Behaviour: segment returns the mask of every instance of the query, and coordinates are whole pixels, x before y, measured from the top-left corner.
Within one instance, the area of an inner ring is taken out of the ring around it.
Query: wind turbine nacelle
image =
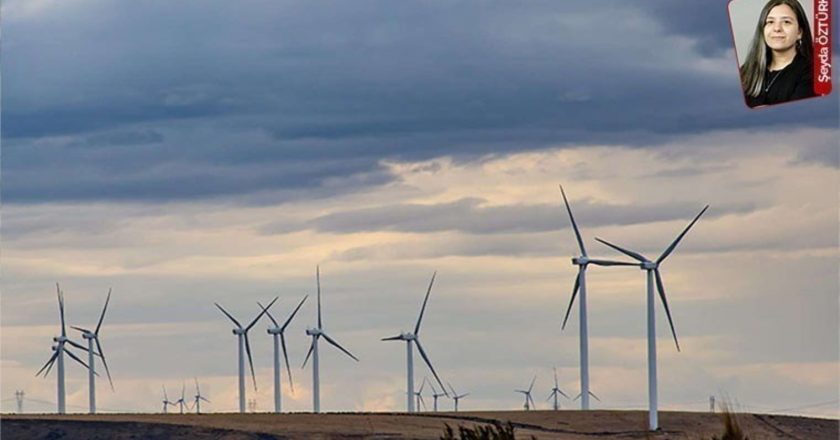
[[[62,336],[57,336],[59,337],[54,337],[53,340],[54,342],[61,343],[65,342],[67,339],[66,337]]]
[[[412,341],[417,339],[416,335],[412,333],[402,333],[401,336],[402,339],[408,341]]]
[[[235,328],[233,330],[232,328],[232,333],[237,336],[242,335],[246,333],[243,329]]]
[[[310,336],[318,336],[322,334],[322,333],[321,329],[313,328],[307,328],[306,330],[306,334]]]
[[[282,334],[283,330],[280,328],[268,328],[267,331],[268,334],[275,335]]]
[[[658,265],[657,263],[650,261],[645,261],[640,264],[640,268],[643,270],[653,270],[657,269]]]
[[[584,256],[579,256],[581,257],[573,257],[571,260],[574,265],[578,265],[582,266],[588,264],[589,262],[590,261],[588,257]]]

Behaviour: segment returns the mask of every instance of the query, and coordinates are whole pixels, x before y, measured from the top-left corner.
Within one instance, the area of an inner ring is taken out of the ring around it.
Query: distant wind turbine
[[[586,283],[586,270],[589,264],[604,266],[635,266],[635,263],[597,259],[592,259],[588,257],[581,234],[576,223],[562,185],[559,186],[581,254],[580,256],[572,258],[572,264],[578,266],[578,274],[576,278],[570,302],[566,312],[562,327],[564,330],[578,291],[580,292],[579,309],[579,322],[580,380],[584,396],[581,400],[581,410],[588,410],[590,406],[589,397],[589,376],[587,296]]]
[[[312,367],[313,371],[313,412],[320,413],[320,395],[319,372],[318,341],[322,336],[330,344],[334,346],[353,359],[358,362],[356,357],[330,337],[323,329],[321,306],[320,271],[318,266],[316,266],[317,300],[317,327],[307,329],[306,334],[312,337],[311,345],[303,364],[304,368],[311,354],[313,361]]]
[[[413,354],[412,344],[415,343],[420,354],[426,364],[443,390],[446,395],[446,390],[442,382],[431,363],[419,339],[419,334],[423,316],[436,275],[436,271],[432,277],[429,285],[413,332],[404,332],[399,335],[390,337],[383,338],[382,341],[391,341],[398,340],[406,342],[407,370],[407,412],[415,412],[413,401],[414,391],[414,377]]]
[[[172,402],[168,400],[167,392],[166,391],[165,386],[162,386],[163,394],[164,394],[164,398],[162,402],[163,405],[162,410],[163,413],[166,414],[168,413],[168,406],[170,405],[174,406],[177,404],[174,402]]]
[[[424,388],[427,381],[427,380],[424,376],[424,380],[422,381],[420,389],[416,392],[414,394],[416,398],[417,404],[417,412],[420,412],[421,408],[421,403],[422,405],[422,411],[426,409],[424,400],[422,396],[422,392]]]
[[[546,400],[549,400],[553,398],[553,409],[556,411],[560,409],[559,400],[559,395],[564,396],[567,400],[570,397],[564,393],[559,387],[557,376],[556,366],[554,369],[554,388],[552,388],[551,392]]]
[[[200,403],[202,400],[208,403],[210,403],[210,401],[203,396],[201,394],[198,381],[196,377],[195,379],[196,390],[196,394],[194,397],[194,402],[193,406],[196,410],[196,414],[200,414]]]
[[[443,396],[449,395],[445,392],[445,388],[443,393],[438,393],[433,384],[430,381],[430,385],[432,389],[433,404],[433,408],[434,412],[438,412],[438,399]]]
[[[658,429],[658,404],[655,317],[654,280],[666,313],[677,350],[680,351],[678,340],[667,301],[664,285],[660,274],[659,267],[674,250],[683,238],[710,206],[706,205],[700,212],[655,261],[651,261],[641,254],[621,247],[598,238],[596,240],[614,249],[639,261],[638,267],[647,272],[647,320],[648,354],[649,416],[649,427],[651,431]]]
[[[100,357],[105,368],[112,391],[114,390],[113,382],[109,370],[99,338],[99,333],[109,302],[111,294],[111,289],[109,289],[99,320],[93,332],[87,329],[75,326],[70,327],[81,332],[84,339],[88,341],[88,351],[89,409],[90,414],[96,414],[95,372],[95,360],[94,355],[97,349]],[[94,342],[96,345],[96,350],[94,350]]]
[[[273,336],[274,348],[274,399],[275,413],[281,413],[281,397],[282,393],[281,386],[281,376],[280,371],[281,367],[280,360],[280,348],[282,343],[282,350],[286,365],[286,369],[289,377],[289,382],[292,392],[294,392],[291,371],[289,364],[288,354],[285,341],[284,332],[291,321],[308,297],[308,294],[300,302],[281,327],[266,307],[264,307],[258,301],[258,304],[265,312],[274,325],[274,327],[267,329],[267,332]]]
[[[451,384],[447,383],[449,386],[451,393],[452,391],[452,396],[451,396],[454,401],[454,411],[458,413],[458,408],[459,400],[469,395],[469,393],[465,393],[460,395],[456,393],[455,389],[453,388]]]
[[[534,376],[528,389],[526,390],[514,390],[517,392],[523,394],[525,398],[524,409],[527,411],[534,407],[535,410],[535,405],[531,393],[537,376]]]
[[[88,365],[66,347],[65,343],[82,350],[87,351],[89,350],[80,344],[67,338],[66,331],[64,311],[64,296],[57,282],[56,284],[59,307],[61,327],[61,335],[52,339],[56,344],[52,346],[53,354],[40,370],[35,374],[37,376],[44,372],[44,378],[48,375],[53,365],[57,363],[57,410],[59,414],[66,414],[66,409],[65,378],[64,353],[87,369]]]
[[[244,359],[246,351],[251,372],[255,392],[257,388],[250,347],[248,336],[248,332],[259,320],[266,312],[266,309],[270,308],[279,297],[275,297],[257,316],[248,326],[243,328],[241,324],[218,303],[214,303],[218,309],[232,321],[237,326],[231,332],[238,337],[238,370],[239,392],[239,407],[240,413],[246,413],[245,374]]]
[[[175,402],[175,404],[179,406],[180,412],[180,414],[184,414],[184,407],[186,402],[185,399],[185,384],[182,384],[182,391],[180,399]]]

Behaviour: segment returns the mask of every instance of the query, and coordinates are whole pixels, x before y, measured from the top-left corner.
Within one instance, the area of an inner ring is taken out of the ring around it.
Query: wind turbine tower
[[[429,285],[413,332],[404,332],[396,336],[388,337],[381,339],[384,341],[391,341],[398,340],[406,342],[407,370],[407,389],[406,393],[407,399],[407,412],[414,412],[415,410],[413,399],[415,395],[414,388],[413,344],[416,344],[418,350],[421,356],[442,389],[445,395],[447,394],[446,390],[442,382],[431,363],[419,339],[419,334],[423,316],[436,275],[436,271],[432,277]]]
[[[319,361],[318,350],[318,340],[322,337],[330,344],[337,348],[353,359],[358,362],[357,358],[333,339],[324,331],[323,327],[321,307],[320,271],[318,265],[316,268],[317,298],[317,327],[307,329],[306,334],[312,337],[311,345],[303,364],[304,368],[311,355],[313,360],[312,366],[313,372],[313,413],[320,413]]]
[[[275,297],[257,316],[247,327],[244,327],[218,303],[215,303],[216,307],[232,321],[236,326],[231,332],[238,337],[238,374],[239,396],[239,407],[240,413],[246,413],[245,376],[244,359],[246,351],[251,372],[255,392],[257,389],[253,364],[248,336],[248,332],[259,320],[279,297]]]
[[[193,405],[196,410],[196,414],[200,414],[200,404],[202,400],[208,403],[210,403],[210,401],[203,396],[201,394],[198,381],[196,377],[195,379],[196,390],[196,394],[194,397],[194,405]]]
[[[589,392],[589,382],[588,329],[586,276],[586,270],[589,264],[601,266],[636,266],[634,263],[588,258],[583,239],[576,223],[564,191],[561,184],[560,189],[581,254],[580,256],[572,258],[572,264],[578,266],[578,274],[576,278],[570,302],[561,329],[565,329],[576,295],[580,292],[579,309],[579,329],[580,375],[581,388],[583,397],[581,401],[581,409],[586,410],[590,409]]]
[[[710,206],[706,205],[700,212],[654,262],[640,254],[598,238],[596,240],[618,251],[639,261],[638,266],[647,273],[647,321],[648,355],[649,415],[649,429],[653,431],[658,429],[658,404],[655,314],[654,281],[665,310],[673,337],[678,352],[680,348],[667,301],[664,285],[660,274],[659,267],[674,250],[682,239]]]
[[[89,404],[89,414],[96,414],[95,369],[95,360],[94,355],[97,351],[102,360],[103,365],[105,368],[112,391],[114,390],[113,384],[101,344],[99,338],[99,333],[110,299],[111,293],[111,289],[109,289],[99,320],[94,331],[75,326],[70,327],[81,332],[83,339],[87,340],[88,344],[88,356]],[[96,345],[96,350],[94,350],[94,342]]]

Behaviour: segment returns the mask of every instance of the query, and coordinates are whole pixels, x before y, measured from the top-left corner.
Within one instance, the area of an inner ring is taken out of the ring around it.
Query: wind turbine
[[[469,393],[458,395],[454,389],[451,384],[447,383],[449,386],[451,393],[452,391],[452,396],[451,396],[454,401],[454,411],[458,413],[458,404],[460,399],[465,397],[469,395]]]
[[[162,402],[163,406],[162,411],[165,414],[169,413],[168,412],[168,405],[176,406],[176,402],[172,402],[168,400],[168,397],[166,391],[165,386],[161,386],[164,394],[164,399]]]
[[[313,413],[320,413],[319,365],[318,348],[318,342],[321,336],[329,343],[334,346],[353,359],[358,362],[358,359],[329,336],[323,329],[320,294],[320,275],[319,266],[316,266],[317,300],[317,327],[307,329],[306,334],[312,337],[311,345],[303,364],[302,368],[305,366],[311,354],[313,361],[312,367],[313,371]]]
[[[264,307],[258,301],[258,305],[263,309],[274,325],[274,327],[267,329],[267,332],[273,336],[274,348],[274,393],[275,413],[281,413],[281,400],[280,347],[282,343],[283,356],[284,356],[291,389],[294,392],[293,384],[284,335],[284,331],[303,304],[308,297],[307,294],[301,301],[281,327],[266,307]]]
[[[64,313],[64,300],[63,293],[60,289],[58,283],[56,283],[61,325],[61,335],[57,337],[53,337],[53,340],[56,344],[52,346],[53,354],[40,370],[35,374],[37,376],[44,372],[44,378],[48,375],[53,365],[57,363],[57,410],[59,414],[65,414],[66,410],[65,378],[64,355],[65,354],[86,368],[90,368],[85,363],[65,346],[65,343],[85,351],[88,351],[84,346],[67,338]]]
[[[578,266],[578,274],[576,278],[570,302],[561,328],[564,330],[578,291],[580,292],[579,309],[579,321],[580,381],[584,396],[581,400],[581,410],[588,410],[590,406],[589,397],[589,376],[588,333],[586,277],[586,270],[589,264],[601,266],[637,266],[633,263],[589,258],[585,248],[583,240],[574,218],[569,204],[561,184],[560,189],[581,254],[580,256],[572,258],[572,264]]]
[[[413,352],[412,343],[416,343],[418,351],[441,387],[446,395],[446,390],[442,382],[433,367],[419,340],[420,327],[429,296],[436,277],[436,271],[432,277],[419,315],[413,333],[409,332],[405,332],[395,336],[383,338],[382,341],[389,341],[400,340],[406,342],[407,370],[407,412],[415,412],[413,400],[414,392],[414,383]]]
[[[449,395],[445,392],[445,388],[443,393],[438,393],[433,384],[430,381],[430,385],[432,389],[433,405],[434,412],[438,412],[438,399],[443,396]]]
[[[524,407],[526,411],[530,410],[533,406],[535,409],[535,404],[532,398],[531,393],[536,377],[535,375],[527,391],[525,390],[514,390],[525,395],[525,400]]]
[[[649,430],[658,430],[658,403],[656,351],[654,280],[666,313],[677,350],[681,351],[667,301],[663,282],[660,274],[659,267],[674,250],[678,244],[709,207],[707,204],[699,213],[654,262],[638,253],[621,247],[598,238],[596,240],[614,249],[639,261],[638,267],[646,271],[647,285],[647,326],[648,348],[649,420]]]
[[[246,412],[245,401],[245,379],[244,356],[246,351],[248,359],[255,391],[257,389],[249,341],[247,332],[252,328],[278,298],[279,297],[275,297],[266,308],[261,311],[248,326],[243,328],[241,324],[221,306],[217,303],[213,303],[237,326],[231,332],[238,337],[238,369],[239,391],[239,405],[240,413]]]
[[[202,400],[208,403],[210,403],[210,401],[203,396],[201,394],[198,381],[196,377],[195,379],[196,390],[196,394],[194,397],[194,402],[193,406],[196,410],[196,414],[200,414],[200,403]]]
[[[420,412],[421,408],[421,403],[422,405],[423,410],[425,410],[425,403],[422,396],[422,392],[427,381],[425,377],[424,378],[424,379],[419,390],[416,392],[414,394],[416,398],[417,404],[417,412]]]
[[[567,399],[569,399],[568,395],[565,394],[559,387],[557,376],[556,367],[554,369],[554,381],[555,385],[552,389],[550,394],[546,400],[549,400],[553,398],[553,409],[556,411],[560,409],[559,400],[558,401],[559,395],[563,396]]]
[[[98,354],[101,358],[107,374],[112,391],[114,391],[113,383],[111,377],[99,338],[99,333],[109,302],[111,294],[111,289],[109,289],[97,326],[93,332],[87,329],[75,326],[70,327],[81,332],[83,338],[88,341],[88,352],[89,406],[89,414],[96,414],[95,372],[94,345],[95,342]]]
[[[175,402],[174,405],[178,405],[180,409],[180,414],[184,414],[185,396],[185,384],[182,384],[182,393],[180,399]]]

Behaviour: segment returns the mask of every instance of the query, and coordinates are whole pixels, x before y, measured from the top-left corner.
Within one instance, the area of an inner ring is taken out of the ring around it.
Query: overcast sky
[[[520,389],[536,374],[536,406],[547,409],[554,365],[566,394],[578,394],[578,314],[560,331],[576,272],[569,259],[578,252],[557,185],[563,183],[591,255],[621,257],[593,240],[599,236],[656,258],[706,203],[712,206],[661,267],[682,351],[677,353],[658,303],[660,408],[704,410],[712,393],[748,409],[838,417],[838,95],[754,110],[743,105],[725,2],[322,2],[91,1],[9,0],[2,5],[2,349],[0,355],[3,412],[13,410],[13,390],[25,389],[31,411],[53,411],[56,377],[33,377],[50,355],[51,337],[59,332],[55,282],[62,283],[70,324],[94,326],[109,287],[114,293],[101,335],[117,392],[99,382],[98,405],[104,410],[158,411],[163,384],[171,397],[198,376],[212,412],[236,410],[236,342],[229,322],[212,304],[218,302],[243,321],[256,315],[258,302],[280,297],[272,311],[283,319],[304,295],[315,291],[315,266],[321,264],[324,321],[327,332],[360,358],[359,364],[327,346],[322,347],[322,408],[329,411],[404,409],[405,348],[378,340],[413,327],[431,274],[438,273],[420,336],[439,374],[468,396],[461,409],[521,409]],[[588,275],[591,378],[596,408],[644,408],[646,401],[644,274],[635,268],[595,268]],[[315,322],[312,297],[287,331],[296,392],[286,389],[284,408],[293,411],[311,410],[311,371],[299,368],[309,344],[303,330]],[[258,409],[271,410],[271,341],[264,321],[251,334],[258,385]],[[88,377],[75,362],[67,367],[69,410],[85,411]],[[428,373],[415,356],[418,383]]]

